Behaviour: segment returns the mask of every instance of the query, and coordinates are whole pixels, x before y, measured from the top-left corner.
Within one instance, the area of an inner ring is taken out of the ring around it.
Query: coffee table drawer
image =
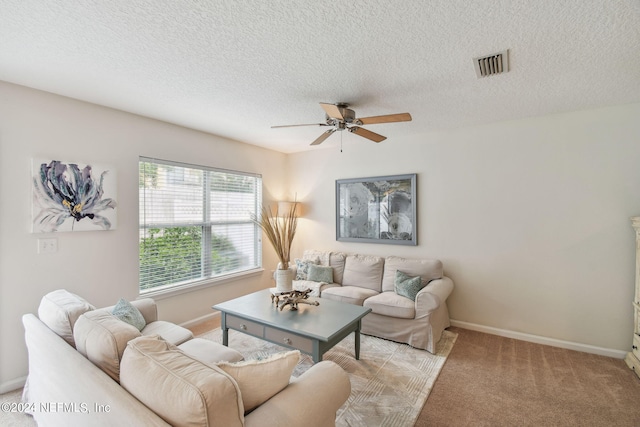
[[[280,343],[300,350],[304,352],[311,353],[313,350],[313,340],[296,335],[289,332],[284,331],[267,327],[265,330],[265,339],[275,343]]]
[[[257,323],[233,316],[234,315],[226,315],[226,324],[227,328],[238,330],[255,336],[262,337],[264,336],[264,326]]]

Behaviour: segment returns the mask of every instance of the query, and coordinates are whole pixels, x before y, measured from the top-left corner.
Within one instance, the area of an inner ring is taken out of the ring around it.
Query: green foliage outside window
[[[154,228],[148,229],[148,236],[141,238],[139,251],[140,255],[140,283],[144,283],[141,290],[198,278],[202,276],[201,256],[202,252],[202,227],[194,226],[192,227]],[[241,265],[241,255],[227,238],[211,234],[211,268],[216,274],[237,270]]]

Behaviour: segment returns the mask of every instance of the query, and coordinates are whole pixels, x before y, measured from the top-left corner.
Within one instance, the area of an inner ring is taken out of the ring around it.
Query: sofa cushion
[[[411,300],[411,301],[415,301],[417,293],[426,285],[423,284],[420,276],[410,276],[399,270],[396,271],[395,285],[394,289],[395,293],[399,295],[407,298]]]
[[[148,337],[136,338],[129,342],[122,359],[121,370],[121,386],[170,424],[177,426],[241,426],[243,422],[242,402],[239,389],[235,381],[227,374],[215,365],[208,365],[179,350],[174,346],[159,337]]]
[[[112,310],[112,314],[121,320],[135,327],[140,331],[147,325],[145,319],[140,311],[128,301],[121,297]]]
[[[329,283],[333,283],[333,268],[330,266],[310,265],[309,268],[308,279],[309,281]]]
[[[296,269],[296,276],[295,280],[307,280],[308,273],[310,265],[314,265],[319,263],[319,259],[318,258],[311,260],[295,259]]]
[[[329,259],[329,264],[333,269],[333,282],[335,283],[342,284],[343,280],[345,264],[346,254],[339,252],[331,252]]]
[[[334,283],[342,284],[346,254],[340,252],[336,252],[312,250],[305,250],[303,254],[303,260],[316,260],[318,265],[330,266],[334,268],[333,279]]]
[[[378,292],[373,290],[356,286],[337,286],[322,290],[321,297],[340,302],[348,303],[362,306],[364,301],[366,299],[378,294]]]
[[[363,306],[367,308],[371,308],[373,313],[386,316],[399,318],[410,319],[415,318],[415,302],[405,297],[399,295],[394,292],[383,292],[365,300]]]
[[[287,386],[293,371],[300,359],[300,352],[296,350],[276,354],[266,359],[260,360],[253,360],[235,363],[218,363],[217,366],[229,374],[237,383],[240,389],[245,412],[249,412],[268,400]]]
[[[158,335],[170,343],[176,345],[182,344],[184,342],[193,338],[193,335],[191,331],[187,329],[170,322],[158,320],[147,324],[141,332],[142,335],[149,336]]]
[[[95,307],[82,298],[64,289],[60,289],[49,293],[42,297],[38,310],[38,318],[53,331],[71,345],[75,347],[75,343],[73,335],[74,326],[78,318],[84,313],[95,309]]]
[[[376,256],[360,255],[353,255],[347,255],[345,262],[345,268],[343,278],[342,285],[347,286],[356,286],[369,289],[380,292],[384,265],[384,258]]]
[[[193,338],[177,346],[177,348],[203,363],[209,364],[223,362],[238,362],[244,359],[243,355],[239,352],[231,348],[216,342],[201,338]]]
[[[441,261],[432,259],[407,259],[394,256],[390,256],[385,259],[384,269],[384,273],[382,281],[382,291],[385,292],[389,291],[393,292],[395,288],[395,279],[396,271],[399,270],[410,276],[420,276],[423,284],[424,285],[428,284],[431,280],[443,278],[443,266]]]
[[[141,335],[137,328],[122,321],[108,312],[101,310],[87,312],[80,316],[74,327],[74,336],[77,350],[116,381],[120,381],[120,361],[128,342]]]

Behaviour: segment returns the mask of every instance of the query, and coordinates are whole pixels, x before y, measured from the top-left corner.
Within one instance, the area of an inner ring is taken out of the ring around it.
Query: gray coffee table
[[[271,292],[267,289],[215,305],[211,308],[221,311],[221,327],[223,334],[223,345],[228,346],[228,329],[239,331],[285,347],[297,349],[304,353],[311,355],[314,363],[321,361],[325,353],[352,332],[355,332],[355,358],[359,360],[361,320],[371,309],[355,305],[318,298],[319,306],[299,304],[298,310],[293,311],[286,307],[281,311],[271,301]]]

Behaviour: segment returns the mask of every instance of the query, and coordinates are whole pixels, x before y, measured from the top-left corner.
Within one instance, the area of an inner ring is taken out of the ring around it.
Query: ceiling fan
[[[342,131],[346,129],[350,132],[378,143],[386,139],[386,137],[370,131],[359,126],[372,124],[411,121],[413,117],[408,113],[403,113],[357,118],[354,110],[348,108],[348,104],[344,103],[331,104],[329,103],[320,103],[326,114],[326,119],[324,123],[272,126],[272,128],[297,127],[300,126],[329,126],[332,128],[326,131],[309,145],[319,145],[336,131]]]

